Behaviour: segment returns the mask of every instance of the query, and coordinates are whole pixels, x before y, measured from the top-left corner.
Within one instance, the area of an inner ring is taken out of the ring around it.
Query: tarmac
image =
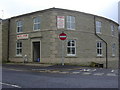
[[[43,71],[47,71],[45,70],[54,71],[64,71],[75,70],[83,68],[84,67],[73,65],[56,65],[46,64],[42,64],[38,63],[40,64],[32,63],[5,63],[7,64],[2,64],[3,67],[10,68],[20,69],[29,70],[38,71],[36,70]]]
[[[69,73],[69,75],[72,71],[72,74],[77,74],[81,72],[82,72],[87,75],[92,73],[95,72],[98,74],[99,73],[104,74],[102,73],[107,73],[109,74],[114,73],[116,75],[118,74],[118,70],[116,69],[107,69],[103,68],[91,67],[86,67],[74,65],[57,65],[47,64],[33,63],[5,63],[7,64],[2,64],[2,67],[5,68],[10,69],[8,70],[21,71],[27,71],[38,72],[53,73],[58,73],[65,74]]]

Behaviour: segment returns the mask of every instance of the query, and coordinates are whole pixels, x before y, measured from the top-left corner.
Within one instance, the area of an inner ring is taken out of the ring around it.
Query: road
[[[89,72],[82,72],[82,71],[79,73],[76,72],[79,70],[69,71],[73,73],[65,73],[65,71],[60,73],[53,72],[53,73],[44,72],[40,72],[27,70],[21,70],[17,69],[5,68],[3,66],[2,71],[2,82],[0,82],[1,85],[2,83],[2,88],[118,88],[118,76],[112,75],[102,75],[103,73],[99,71],[101,70],[95,71],[97,72],[93,74],[89,74]],[[107,72],[105,71],[104,71],[102,72]]]

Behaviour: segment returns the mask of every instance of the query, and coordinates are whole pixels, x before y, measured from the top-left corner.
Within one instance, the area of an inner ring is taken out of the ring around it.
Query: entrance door
[[[35,62],[39,62],[40,60],[40,42],[33,42],[33,61]]]

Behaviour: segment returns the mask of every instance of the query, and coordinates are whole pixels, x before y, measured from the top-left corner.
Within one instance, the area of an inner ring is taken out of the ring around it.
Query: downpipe
[[[95,36],[96,36],[103,41],[106,45],[106,70],[108,67],[108,53],[107,55],[108,49],[107,48],[108,46],[107,42],[99,36],[96,32],[96,24],[95,15],[94,17],[94,26]]]

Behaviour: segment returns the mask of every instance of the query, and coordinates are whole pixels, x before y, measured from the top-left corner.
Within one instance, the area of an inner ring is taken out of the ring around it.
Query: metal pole
[[[64,40],[62,40],[62,66],[64,66]]]

